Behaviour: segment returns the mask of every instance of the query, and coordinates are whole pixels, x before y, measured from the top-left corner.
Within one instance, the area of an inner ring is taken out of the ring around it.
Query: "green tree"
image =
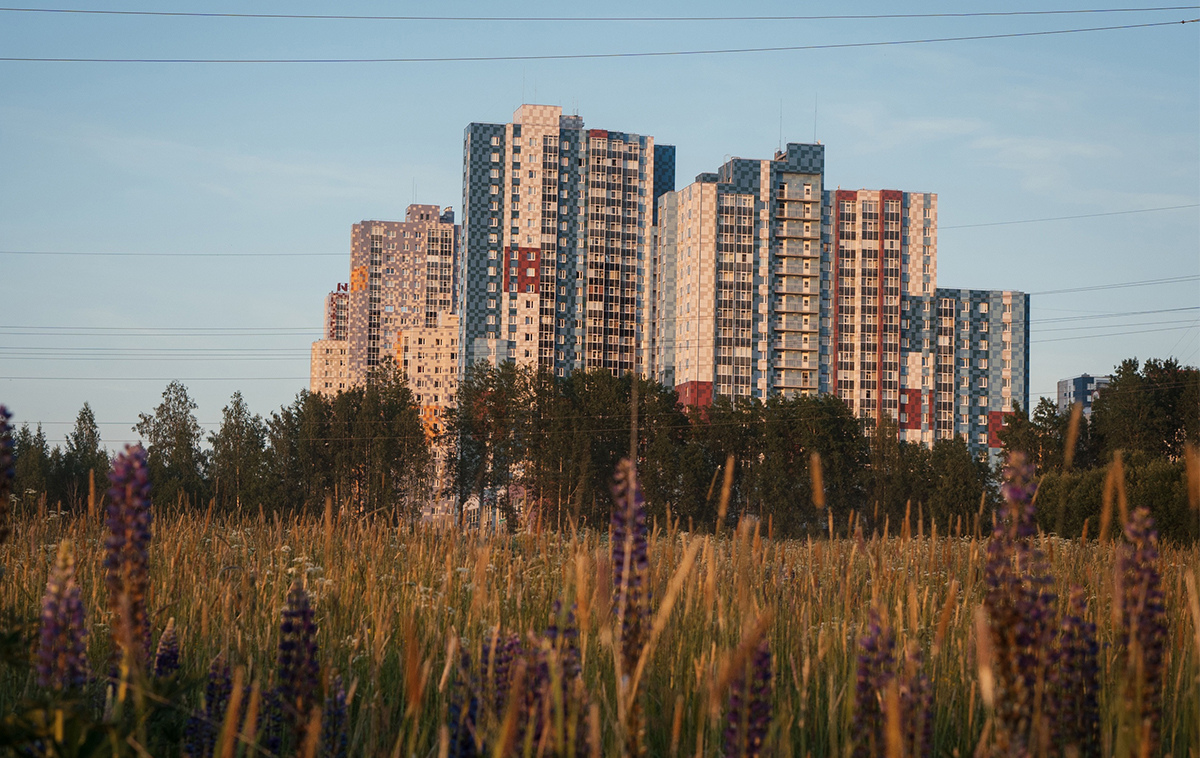
[[[949,439],[938,439],[930,452],[930,466],[934,476],[933,486],[929,496],[927,513],[948,531],[960,515],[963,519],[964,529],[983,504],[985,515],[990,512],[994,497],[989,468],[986,462],[972,455],[965,439],[959,435]]]
[[[50,449],[40,424],[32,432],[28,424],[24,424],[13,437],[14,453],[15,461],[14,466],[15,478],[13,490],[19,500],[27,505],[41,495],[46,493],[49,500],[52,474]]]
[[[1175,460],[1181,459],[1186,442],[1200,442],[1200,372],[1194,367],[1183,367],[1174,359],[1146,361],[1140,368],[1136,357],[1124,361],[1116,368],[1109,386],[1102,391],[1093,406],[1092,425],[1100,447],[1106,459],[1116,450],[1141,451],[1152,457],[1165,457]]]
[[[235,392],[223,410],[221,426],[209,438],[212,448],[210,459],[209,477],[215,498],[222,508],[241,511],[247,496],[256,502],[261,496],[265,462],[266,426],[260,415],[251,414],[240,392]]]
[[[60,485],[67,502],[77,506],[86,500],[89,488],[88,481],[89,475],[93,476],[98,495],[107,490],[107,479],[110,463],[107,453],[102,446],[100,434],[94,413],[86,401],[78,414],[73,431],[67,435],[61,461]]]
[[[140,421],[133,428],[147,443],[148,465],[154,488],[153,498],[160,504],[170,504],[182,497],[194,503],[202,502],[207,494],[204,472],[206,462],[204,453],[201,448],[202,430],[193,412],[197,407],[182,383],[173,380],[162,393],[162,401],[152,414],[139,414]]]

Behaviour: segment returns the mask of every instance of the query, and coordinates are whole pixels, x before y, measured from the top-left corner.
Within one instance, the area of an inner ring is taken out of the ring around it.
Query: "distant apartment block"
[[[558,106],[524,105],[517,109],[510,124],[471,123],[465,130],[463,161],[463,252],[460,269],[459,312],[461,316],[460,371],[478,361],[498,362],[509,360],[562,376],[577,368],[603,368],[619,373],[642,369],[645,273],[656,197],[674,186],[674,147],[655,144],[654,137],[601,129],[585,129],[582,117],[564,114]]]
[[[324,339],[312,343],[310,357],[310,392],[332,398],[339,392],[348,390],[353,386],[348,373],[348,342],[344,339]]]
[[[348,325],[349,283],[338,283],[335,291],[329,293],[325,300],[324,340],[347,340]]]
[[[380,367],[389,356],[398,368],[405,369],[403,333],[413,330],[437,330],[452,322],[457,330],[457,318],[453,316],[458,231],[451,208],[416,204],[408,206],[404,221],[365,221],[351,226],[350,283],[340,285],[325,298],[324,339],[312,344],[309,390],[330,396],[364,384],[370,372]],[[425,392],[426,378],[410,375],[408,379],[423,406],[425,397],[434,398],[427,405],[439,408],[435,416],[452,401],[456,381],[443,380],[439,372],[438,385]]]
[[[1071,378],[1060,380],[1057,385],[1057,406],[1060,413],[1067,413],[1075,402],[1081,403],[1083,415],[1090,420],[1093,403],[1102,391],[1110,385],[1112,376],[1094,376],[1085,374]]]
[[[353,378],[359,383],[388,356],[395,358],[398,334],[405,328],[437,325],[438,313],[453,311],[454,275],[458,233],[452,209],[430,205],[408,205],[404,221],[365,221],[353,225],[351,237],[351,270],[348,312],[348,337]]]
[[[997,452],[1001,445],[997,435],[1015,401],[1027,408],[1029,399],[1029,294],[1019,292],[938,288],[932,301],[915,303],[911,312],[910,324],[909,335],[929,335],[930,345],[935,347],[934,359],[921,367],[920,382],[912,368],[907,374],[902,395],[906,395],[899,427],[906,439],[916,440],[919,431],[922,442],[963,436],[974,453]]]
[[[933,353],[927,332],[912,330],[924,326],[924,319],[906,317],[934,298],[937,258],[937,194],[886,190],[834,190],[825,195],[826,236],[824,245],[828,261],[827,333],[830,349],[822,385],[837,395],[870,426],[878,423],[883,416],[898,419],[901,389],[907,389],[906,377],[920,377],[920,368],[929,364]]]
[[[400,330],[395,358],[407,377],[415,401],[422,408],[422,418],[429,436],[434,438],[445,429],[444,410],[455,406],[458,377],[458,343],[460,324],[458,315],[441,312],[433,326],[408,327]]]
[[[677,191],[664,192],[659,200],[646,301],[649,321],[645,343],[647,374],[659,381],[675,387],[685,405],[706,405],[716,397],[764,399],[772,394],[817,394],[820,370],[821,214],[824,150],[820,145],[790,144],[770,160],[731,159],[714,173],[699,174],[693,183]]]

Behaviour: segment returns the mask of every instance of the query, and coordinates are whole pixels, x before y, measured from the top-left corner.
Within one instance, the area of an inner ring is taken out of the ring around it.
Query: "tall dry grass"
[[[606,534],[538,532],[488,537],[334,513],[294,520],[263,516],[235,518],[158,511],[153,527],[149,602],[155,639],[174,617],[185,676],[200,678],[220,653],[266,687],[273,682],[282,605],[295,578],[304,578],[315,602],[323,667],[339,672],[351,698],[349,723],[351,755],[438,755],[453,689],[452,645],[474,651],[496,627],[521,634],[544,631],[556,600],[577,605],[584,680],[592,705],[598,705],[600,753],[621,752],[609,549]],[[927,524],[903,524],[900,536],[849,536],[805,542],[772,540],[756,522],[720,538],[684,533],[674,522],[654,525],[649,539],[651,618],[673,589],[675,601],[669,617],[656,618],[654,649],[640,676],[646,750],[652,756],[719,755],[728,664],[744,635],[763,619],[774,660],[774,716],[767,739],[771,755],[847,756],[855,729],[853,706],[857,646],[871,607],[878,607],[897,636],[898,650],[914,640],[922,647],[934,694],[934,755],[973,755],[988,719],[976,670],[973,614],[982,601],[986,540],[935,534]],[[74,540],[78,577],[88,614],[90,661],[108,660],[109,617],[102,568],[101,517],[75,517],[43,512],[17,517],[10,541],[1,548],[0,604],[34,618],[60,540]],[[1200,554],[1196,547],[1163,546],[1161,566],[1169,624],[1161,734],[1164,755],[1200,755],[1200,616],[1195,590]],[[1041,539],[1061,604],[1076,584],[1086,589],[1088,617],[1097,623],[1105,755],[1110,755],[1120,693],[1113,597],[1114,545],[1046,538]],[[0,683],[0,706],[5,712],[36,687],[6,670]],[[670,581],[689,550],[695,550],[693,566],[672,589]]]

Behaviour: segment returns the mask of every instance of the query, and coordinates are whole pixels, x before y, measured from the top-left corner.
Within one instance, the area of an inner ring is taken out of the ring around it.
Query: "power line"
[[[636,58],[713,55],[846,49],[1038,37],[1171,26],[1200,22],[1198,18],[1178,21],[1053,30],[868,42],[834,43],[807,45],[760,47],[607,53],[581,53],[485,56],[405,57],[381,58],[100,58],[78,57],[24,57],[10,56],[0,57],[0,62],[104,63],[201,64],[341,64],[541,61]]]
[[[257,253],[253,252],[239,253],[210,253],[176,252],[171,253],[155,252],[97,251],[38,251],[16,250],[1,250],[0,255],[59,256],[106,256],[139,257],[231,257],[239,258],[248,257],[307,257],[330,256],[346,256],[347,252],[306,252],[284,253]]]
[[[1021,220],[942,226],[941,230],[972,228],[1034,223],[1124,215],[1192,208],[1200,207],[1200,204],[1191,204],[1162,207],[1098,213]]]
[[[253,13],[177,11],[145,11],[98,9],[16,7],[0,7],[0,12],[150,17],[235,19],[341,20],[440,22],[700,22],[862,20],[1006,17],[1150,12],[1192,10],[1200,6],[1183,6],[1073,9],[1057,9],[1034,11],[1001,11],[873,14],[789,15],[731,16],[613,16],[609,17],[535,16],[443,16]]]
[[[1035,295],[1039,296],[1104,290],[1178,283],[1200,280],[1200,275],[1186,275],[1182,276],[1130,282],[1089,286],[1027,293],[1031,296]]]
[[[0,380],[16,380],[57,381],[61,380],[74,381],[111,381],[115,382],[138,381],[170,382],[213,381],[309,381],[310,376],[287,376],[265,377],[252,376],[232,377],[151,377],[137,376],[129,377],[61,376],[0,376]]]
[[[1145,315],[1196,310],[1200,310],[1200,306],[1189,306],[1185,307],[1171,308],[1149,310],[1108,313],[1040,319],[1031,319],[1029,323],[1052,323],[1111,318],[1138,315]]]
[[[1087,335],[1077,335],[1069,337],[1063,337],[1038,340],[1030,340],[1031,344],[1039,343],[1086,339],[1115,336],[1119,336],[1170,331],[1193,328],[1196,324],[1195,323],[1185,326],[1179,326],[1135,331],[1115,332]]]
[[[1115,324],[1096,324],[1081,326],[1074,326],[1043,329],[1038,329],[1038,333],[1089,330],[1098,329],[1125,328],[1146,326],[1168,324],[1179,324],[1183,323],[1192,324],[1198,323],[1193,319],[1177,319],[1173,320],[1144,322],[1139,323]]]

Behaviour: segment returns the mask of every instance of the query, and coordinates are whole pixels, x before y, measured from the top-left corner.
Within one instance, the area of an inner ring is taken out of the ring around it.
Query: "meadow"
[[[179,670],[140,733],[155,745],[137,745],[129,754],[265,754],[246,710],[264,711],[265,693],[280,684],[281,614],[297,619],[297,581],[311,606],[320,671],[311,719],[298,718],[297,754],[389,756],[508,755],[619,755],[639,750],[654,756],[776,755],[781,756],[901,755],[906,750],[937,756],[1008,755],[999,735],[1005,719],[1003,653],[979,637],[988,582],[989,539],[977,532],[944,534],[912,514],[888,533],[861,534],[850,520],[818,540],[775,540],[767,525],[749,517],[724,534],[687,533],[673,517],[647,525],[641,573],[636,528],[605,532],[529,527],[514,535],[484,535],[349,513],[331,501],[323,515],[226,517],[154,507],[144,614],[156,646],[170,622],[178,645]],[[1095,625],[1097,744],[1082,749],[1043,742],[1023,754],[1198,756],[1200,752],[1200,616],[1196,592],[1197,546],[1159,545],[1158,562],[1165,619],[1158,712],[1148,730],[1131,698],[1130,666],[1122,633],[1119,515],[1113,515],[1112,540],[1067,540],[1031,534],[1015,561],[1041,561],[1048,571],[1041,591],[1056,640],[1073,590],[1081,620]],[[104,564],[114,509],[96,503],[88,513],[72,515],[45,510],[13,515],[12,534],[1,548],[0,604],[20,618],[36,619],[60,542],[71,541],[92,671],[103,671],[120,613],[110,611]],[[220,704],[242,727],[220,729],[221,709],[213,713],[208,748],[187,747],[184,723],[214,692],[212,674],[226,664],[233,673]],[[0,680],[0,713],[16,713],[39,697],[36,671],[8,665]],[[523,711],[521,696],[495,687],[504,665],[511,691],[539,680],[552,696]],[[1030,702],[1047,715],[1032,729],[1055,729],[1054,691],[1040,679]],[[82,688],[101,704],[103,683],[94,676]],[[645,603],[640,628],[630,630],[637,603]],[[642,643],[629,655],[626,650],[631,635]],[[331,723],[342,733],[327,743]]]

